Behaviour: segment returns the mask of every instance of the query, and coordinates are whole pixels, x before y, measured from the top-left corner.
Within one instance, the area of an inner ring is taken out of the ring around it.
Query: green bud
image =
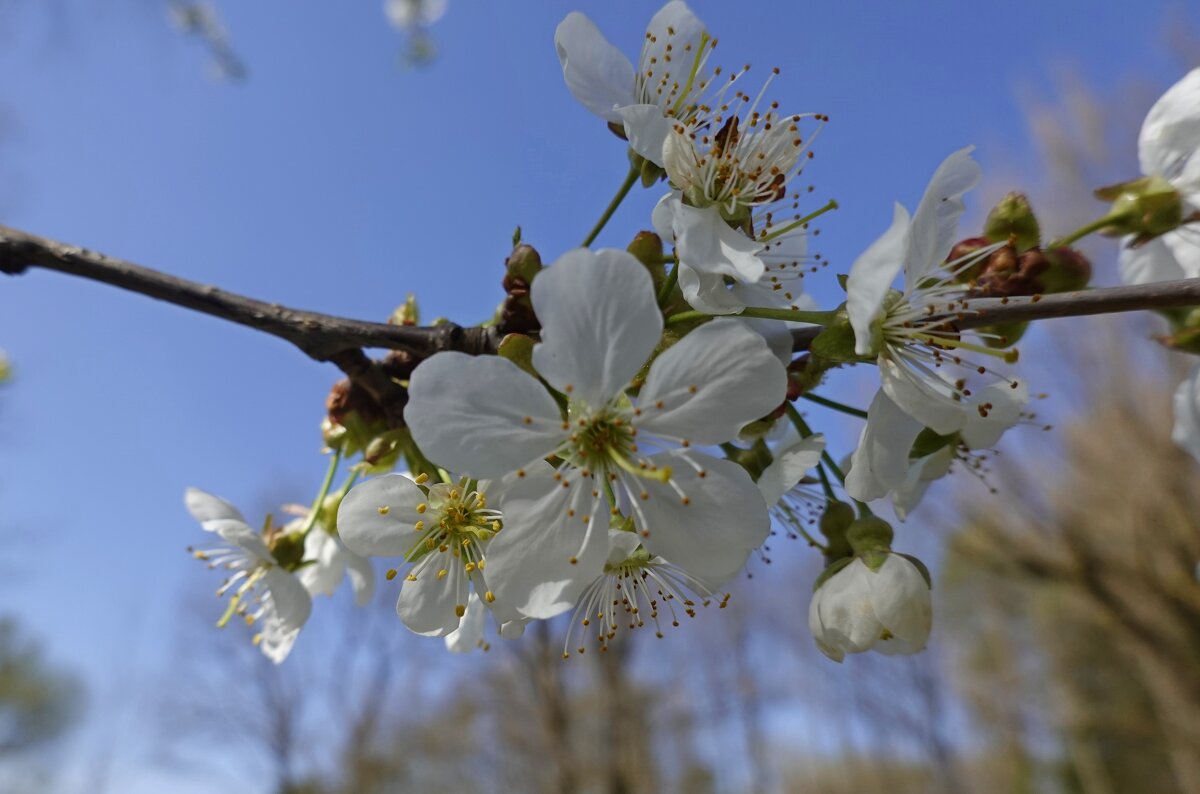
[[[1153,176],[1098,189],[1095,194],[1099,199],[1113,202],[1109,215],[1115,220],[1106,229],[1106,234],[1121,235],[1133,234],[1145,241],[1174,230],[1184,222],[1183,201],[1177,190],[1163,177]]]
[[[725,448],[727,458],[741,466],[748,472],[753,480],[757,481],[765,469],[772,463],[773,459],[769,448],[763,439],[759,438],[751,447],[743,449],[729,446]]]
[[[861,553],[859,557],[872,572],[877,572],[885,563],[891,553],[890,551],[878,549],[873,549]]]
[[[847,530],[847,538],[854,552],[861,556],[870,551],[889,551],[894,535],[892,528],[888,523],[879,517],[869,515],[860,518],[853,522]]]
[[[988,214],[984,227],[984,234],[992,242],[1012,242],[1019,253],[1040,245],[1040,226],[1026,196],[1020,193],[1013,192],[1004,197]]]
[[[862,362],[865,358],[855,353],[856,336],[850,324],[843,304],[837,311],[834,318],[813,340],[810,346],[810,353],[830,364]],[[880,329],[878,345],[873,348],[877,350],[882,347],[882,333]]]
[[[1092,275],[1092,267],[1089,260],[1078,250],[1067,247],[1060,247],[1043,252],[1049,267],[1037,276],[1045,293],[1055,293],[1081,290],[1087,287]]]
[[[844,502],[838,501],[829,501],[821,517],[818,527],[820,532],[827,540],[825,555],[827,561],[853,556],[853,552],[847,539],[846,534],[849,527],[855,520],[855,512],[852,506]]]
[[[980,332],[989,336],[984,336],[984,341],[987,346],[994,349],[1004,349],[1016,344],[1023,336],[1030,326],[1028,321],[999,324],[983,327]]]
[[[515,246],[505,263],[506,275],[503,286],[507,291],[511,291],[512,285],[517,282],[522,282],[527,289],[537,274],[543,268],[539,253],[531,245],[520,243]]]
[[[407,430],[402,429],[388,431],[374,437],[366,444],[363,454],[363,458],[372,471],[390,471],[395,465],[402,451],[401,443],[407,436]]]
[[[298,531],[292,533],[275,535],[269,542],[269,551],[279,566],[289,571],[294,570],[299,566],[303,558],[305,541],[304,535]]]
[[[657,234],[649,231],[641,231],[634,238],[628,246],[626,250],[642,263],[650,273],[657,294],[666,278],[664,267],[664,254],[662,240]]]
[[[539,377],[532,363],[532,352],[535,344],[531,338],[523,334],[507,334],[501,341],[497,349],[497,354],[515,364],[521,369],[535,377]]]
[[[388,324],[408,326],[415,326],[419,324],[419,311],[414,293],[408,293],[405,302],[394,310],[388,320]]]
[[[337,516],[340,505],[345,495],[339,492],[335,492],[328,495],[322,503],[319,522],[329,534],[337,534]]]
[[[665,170],[644,158],[630,147],[628,151],[628,156],[631,167],[639,169],[641,185],[646,188],[651,187],[663,178],[666,174]],[[624,129],[618,135],[624,139]]]

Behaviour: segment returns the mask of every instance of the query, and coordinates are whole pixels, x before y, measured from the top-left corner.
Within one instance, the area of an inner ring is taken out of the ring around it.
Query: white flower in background
[[[385,14],[391,24],[401,30],[408,30],[414,27],[426,27],[436,22],[445,14],[447,7],[447,0],[385,0],[384,7]]]
[[[468,608],[471,587],[492,609],[501,623],[514,618],[497,601],[488,584],[489,543],[502,528],[502,514],[489,504],[489,495],[497,493],[486,480],[475,484],[466,478],[430,484],[424,474],[415,480],[401,474],[389,474],[361,483],[350,490],[339,507],[337,523],[342,539],[351,550],[361,555],[402,557],[412,566],[405,576],[395,610],[410,631],[427,636],[445,636],[459,629]]]
[[[859,653],[872,650],[888,655],[917,653],[925,648],[931,631],[932,605],[930,586],[919,567],[903,555],[887,553],[886,560],[875,572],[860,558],[855,558],[819,585],[810,602],[809,627],[819,649],[832,660],[840,662],[847,653]]]
[[[357,606],[365,606],[370,600],[374,592],[375,578],[374,570],[368,560],[350,550],[337,534],[331,533],[318,524],[310,530],[305,538],[304,564],[297,572],[298,577],[310,594],[332,596],[344,577],[349,578]]]
[[[555,46],[569,90],[590,111],[618,129],[623,129],[632,149],[657,166],[663,166],[663,145],[673,119],[688,118],[697,112],[707,89],[720,73],[720,68],[708,73],[705,64],[716,42],[707,35],[704,25],[681,0],[673,0],[663,6],[649,22],[636,69],[624,54],[605,39],[592,21],[581,12],[572,12],[556,27]]]
[[[802,277],[806,260],[806,233],[798,215],[799,193],[788,193],[793,179],[798,176],[817,130],[805,140],[799,126],[805,117],[825,118],[817,114],[779,115],[775,102],[762,112],[758,107],[762,94],[753,99],[738,91],[733,105],[724,104],[687,122],[676,122],[664,145],[665,167],[674,191],[663,198],[653,212],[654,227],[662,239],[673,242],[680,263],[679,282],[682,293],[692,307],[713,314],[734,313],[747,306],[801,309]]]
[[[610,507],[628,508],[647,550],[705,580],[718,579],[736,572],[769,532],[768,512],[751,479],[739,465],[694,451],[696,447],[723,443],[782,403],[786,390],[785,371],[760,336],[734,321],[716,321],[697,328],[654,360],[635,399],[625,393],[658,344],[663,324],[649,272],[626,251],[577,249],[564,255],[534,280],[530,296],[542,329],[542,342],[533,349],[533,366],[569,403],[566,414],[539,381],[505,359],[442,352],[424,361],[412,375],[405,417],[419,446],[432,460],[474,477],[497,477],[515,471],[515,481],[502,500],[506,526],[489,547],[489,580],[495,592],[529,618],[546,618],[568,609],[602,569],[608,552],[607,533]],[[533,465],[552,455],[559,461],[557,470]]]
[[[859,473],[846,481],[848,493],[860,500],[878,498],[904,482],[909,450],[918,433],[926,426],[942,436],[967,431],[985,419],[989,428],[1001,430],[1016,421],[1027,396],[1024,384],[1004,378],[964,357],[964,352],[1011,360],[1016,356],[962,340],[958,332],[943,321],[927,319],[932,315],[948,312],[963,290],[953,276],[995,249],[989,246],[939,270],[953,244],[958,219],[964,209],[961,196],[978,182],[981,173],[967,147],[951,155],[938,167],[912,219],[902,205],[896,204],[893,225],[854,262],[847,283],[847,314],[854,333],[856,354],[876,357],[882,386],[872,403],[851,471]],[[993,381],[984,388],[972,388],[972,381],[981,373]],[[892,283],[902,268],[905,274],[903,292],[892,290]],[[1012,395],[1001,395],[996,384],[1012,391]]]
[[[1152,107],[1144,122],[1139,135],[1138,152],[1141,171],[1145,176],[1165,178],[1182,197],[1184,217],[1200,211],[1200,121],[1200,68],[1193,70],[1166,92]],[[1123,279],[1132,284],[1200,277],[1200,230],[1194,225],[1185,225],[1134,248],[1128,245],[1134,238],[1126,238],[1120,252],[1120,266]]]
[[[240,615],[249,624],[260,627],[253,641],[270,660],[278,664],[287,657],[301,629],[311,613],[312,605],[310,594],[295,575],[279,566],[262,537],[246,523],[241,514],[228,502],[198,489],[190,488],[185,491],[185,502],[189,511],[205,530],[220,537],[223,543],[193,551],[194,556],[208,563],[210,568],[228,571],[229,575],[217,592],[219,598],[232,591],[228,608],[218,624],[223,627],[234,614]]]
[[[1200,462],[1200,367],[1192,375],[1181,383],[1174,396],[1174,404],[1175,422],[1171,438]]]
[[[663,625],[667,622],[677,628],[682,616],[695,617],[697,603],[707,607],[713,597],[713,589],[724,582],[705,582],[661,558],[646,551],[637,532],[609,529],[609,553],[601,574],[583,591],[574,610],[564,642],[564,659],[573,651],[582,654],[586,652],[585,637],[594,631],[598,648],[603,651],[623,627],[631,631],[645,626],[647,619],[651,622],[659,639],[663,637]],[[725,594],[718,603],[722,609],[726,606],[730,594]],[[572,644],[577,626],[580,632],[579,645]]]

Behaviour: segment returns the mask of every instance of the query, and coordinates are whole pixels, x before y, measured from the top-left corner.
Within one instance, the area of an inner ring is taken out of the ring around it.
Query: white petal
[[[881,389],[876,394],[868,410],[868,418],[852,457],[845,484],[846,492],[855,499],[866,502],[881,498],[904,482],[908,473],[909,452],[924,426],[907,415]]]
[[[955,152],[943,161],[934,174],[919,205],[913,215],[905,261],[906,289],[912,291],[928,272],[943,264],[954,243],[958,221],[965,209],[961,195],[978,184],[982,176],[981,168],[971,157],[974,147],[970,146]]]
[[[891,359],[881,356],[878,360],[882,389],[900,409],[925,426],[942,435],[946,435],[960,431],[966,426],[968,413],[977,413],[977,409],[955,398],[953,386],[939,376],[927,377],[909,371]]]
[[[1139,137],[1139,159],[1142,172],[1147,175],[1157,175],[1172,179],[1183,169],[1186,163],[1200,152],[1200,69],[1193,69],[1182,79],[1165,92],[1150,110],[1143,124]]]
[[[444,352],[432,356],[417,367],[410,381],[410,400],[405,409],[405,418],[419,447],[434,462],[457,473],[478,478],[498,478],[548,454],[557,446],[563,436],[559,409],[553,398],[537,380],[506,359],[494,356],[471,357],[461,353]],[[550,274],[544,273],[535,283],[539,282]]]
[[[892,225],[852,264],[847,282],[847,314],[856,338],[856,353],[867,356],[871,351],[871,326],[880,313],[885,296],[903,265],[908,246],[909,216],[903,205],[895,203]]]
[[[344,551],[346,563],[346,573],[349,578],[356,605],[360,607],[366,606],[370,601],[373,595],[375,587],[375,573],[371,561],[347,549]]]
[[[1183,277],[1190,278],[1200,277],[1200,226],[1193,223],[1177,231],[1163,235],[1160,239],[1173,256],[1183,273]]]
[[[592,252],[582,248],[567,252],[535,279],[530,293],[534,308],[542,326],[542,342],[533,349],[533,363],[538,372],[555,388],[591,406],[599,406],[623,392],[657,345],[663,325],[652,280],[646,268],[627,252],[611,249]]]
[[[388,474],[361,483],[352,488],[340,504],[337,520],[338,530],[342,540],[350,550],[360,555],[381,556],[403,556],[411,549],[415,541],[415,523],[427,517],[416,510],[426,499],[424,492],[409,478],[400,474]]]
[[[892,491],[891,498],[894,512],[899,520],[904,521],[912,510],[919,504],[932,482],[948,473],[951,464],[954,458],[954,448],[948,445],[927,456],[911,462],[905,482]]]
[[[634,69],[628,58],[606,40],[591,20],[580,12],[571,12],[558,26],[555,33],[555,46],[567,85],[573,95],[593,113],[610,122],[622,122],[616,108],[637,103]]]
[[[750,238],[729,226],[721,216],[718,207],[698,208],[680,204],[675,209],[672,224],[676,240],[676,252],[680,260],[698,272],[727,275],[737,280],[753,282],[761,278],[765,269],[764,262],[756,255],[764,248],[764,244]]]
[[[282,662],[290,652],[301,629],[311,613],[312,605],[311,598],[297,577],[290,573],[274,567],[266,572],[265,582],[270,594],[270,608],[265,612],[260,629],[262,636],[259,646],[260,651],[277,664]]]
[[[641,543],[641,538],[639,533],[621,530],[610,529],[608,534],[609,540],[609,551],[606,563],[612,565],[619,564],[632,556]]]
[[[819,462],[825,446],[825,437],[819,433],[804,439],[800,439],[774,452],[774,460],[763,471],[758,480],[757,484],[765,502],[769,507],[775,505],[783,495],[796,486],[809,470],[813,469]]]
[[[1156,238],[1136,248],[1131,248],[1129,245],[1133,237],[1122,238],[1119,256],[1119,268],[1122,280],[1127,284],[1136,285],[1187,278],[1187,275],[1171,250],[1166,244],[1163,237]]]
[[[466,653],[478,648],[483,638],[487,608],[475,592],[471,592],[465,614],[456,630],[445,636],[444,640],[446,648],[452,653]]]
[[[736,321],[717,320],[697,328],[659,356],[652,364],[637,401],[640,417],[634,421],[638,427],[658,437],[704,445],[723,443],[735,438],[741,428],[778,408],[786,397],[786,372],[760,335]]]
[[[531,472],[508,491],[500,505],[504,518],[504,528],[490,541],[486,554],[486,578],[498,600],[511,605],[527,618],[548,618],[570,609],[584,588],[601,573],[608,552],[607,513],[591,495],[592,481],[572,471],[563,479],[571,484],[565,488],[548,473],[539,470]]]
[[[739,570],[752,550],[760,546],[770,532],[770,521],[766,505],[750,477],[743,468],[729,461],[686,451],[676,451],[650,457],[651,463],[660,468],[670,466],[673,473],[669,484],[629,477],[622,480],[634,493],[633,513],[646,549],[702,579],[721,582]],[[639,498],[643,491],[648,498]]]
[[[1028,401],[1028,387],[1025,381],[1018,381],[1015,389],[1007,382],[1000,381],[989,385],[972,396],[970,405],[991,404],[986,417],[980,416],[977,410],[968,411],[966,415],[966,423],[962,430],[962,439],[969,449],[987,449],[996,445],[1003,434],[1019,420],[1021,413]]]
[[[818,620],[824,642],[846,653],[859,653],[870,649],[878,640],[884,628],[876,616],[871,603],[870,584],[867,577],[874,576],[861,560],[856,559],[824,582],[813,597],[817,602]]]
[[[346,563],[345,552],[340,549],[337,540],[318,526],[310,531],[305,540],[304,560],[307,564],[298,570],[296,574],[307,591],[313,595],[332,596],[344,575]]]
[[[674,223],[675,214],[682,205],[680,195],[676,190],[662,196],[652,211],[651,221],[655,231],[665,244],[674,244],[675,240]]]
[[[617,112],[624,125],[626,136],[630,146],[635,152],[661,168],[664,164],[664,144],[671,130],[671,122],[665,117],[661,108],[653,104],[636,104],[618,108]]]
[[[642,72],[652,68],[656,72],[645,81],[651,90],[667,75],[682,86],[693,65],[695,56],[699,50],[701,38],[707,28],[694,14],[683,0],[670,0],[651,19],[646,29],[647,37],[639,62]]]
[[[1180,384],[1175,393],[1173,402],[1175,419],[1172,435],[1173,441],[1200,461],[1200,369],[1197,369],[1191,376]]]
[[[725,276],[718,273],[710,273],[698,271],[681,262],[678,266],[679,270],[678,282],[682,296],[692,308],[711,315],[726,315],[740,313],[747,305],[740,296],[731,291],[725,281]]]
[[[217,519],[204,522],[203,528],[216,533],[227,542],[237,547],[246,553],[252,559],[262,563],[274,564],[274,559],[260,534],[243,522],[236,520]]]
[[[932,621],[932,604],[930,590],[922,575],[913,563],[898,554],[890,554],[880,569],[866,578],[869,587],[872,607],[878,620],[894,637],[874,645],[876,650],[883,653],[915,653],[923,650],[929,638]]]
[[[396,608],[397,613],[409,631],[426,636],[444,636],[455,630],[460,625],[459,607],[465,610],[469,594],[469,581],[460,560],[448,552],[435,551],[420,560],[410,573],[416,580],[404,580]],[[438,576],[444,570],[445,574]]]
[[[829,658],[837,662],[842,662],[845,655],[844,651],[840,648],[835,637],[831,637],[827,639],[825,630],[820,617],[820,602],[823,594],[819,588],[811,597],[809,611],[809,629],[819,650]]]
[[[243,516],[232,504],[212,494],[190,486],[185,491],[185,505],[193,517],[201,523],[214,520],[234,520],[245,523]]]

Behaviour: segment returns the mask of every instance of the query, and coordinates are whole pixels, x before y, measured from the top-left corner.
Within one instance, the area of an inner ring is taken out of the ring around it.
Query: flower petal
[[[1175,419],[1172,436],[1174,442],[1200,461],[1200,369],[1197,369],[1190,377],[1182,382],[1175,392],[1173,402]]]
[[[338,548],[338,540],[317,526],[311,530],[305,539],[304,559],[307,564],[298,570],[296,574],[307,591],[312,595],[332,596],[343,577],[346,565],[345,552]]]
[[[757,254],[764,248],[763,244],[730,227],[721,216],[718,206],[699,208],[678,203],[671,205],[673,212],[672,225],[676,241],[676,252],[681,262],[701,273],[728,275],[736,280],[754,282],[763,276],[765,265]]]
[[[947,473],[954,458],[954,448],[948,445],[925,457],[911,462],[905,482],[892,491],[891,498],[894,513],[900,521],[905,521],[908,515],[920,502],[931,483]]]
[[[277,568],[266,571],[265,582],[270,594],[270,607],[262,617],[260,651],[276,664],[282,663],[290,653],[301,629],[311,613],[312,603],[310,595],[295,575]]]
[[[1177,231],[1163,235],[1160,239],[1173,256],[1183,273],[1182,277],[1191,278],[1200,277],[1200,227],[1194,223],[1183,227]]]
[[[685,300],[693,309],[712,315],[724,315],[735,314],[743,310],[746,304],[740,296],[731,291],[726,283],[724,274],[700,272],[681,262],[677,265],[679,269],[678,281],[680,290]]]
[[[471,357],[461,353],[443,352],[430,357],[416,368],[410,382],[410,400],[405,409],[405,418],[419,447],[434,462],[457,473],[478,478],[497,478],[545,456],[557,446],[563,436],[559,409],[553,398],[537,380],[506,359],[494,356]],[[550,275],[545,272],[534,284]]]
[[[449,553],[435,551],[428,554],[419,561],[409,574],[410,578],[404,581],[396,607],[397,614],[409,630],[425,636],[445,636],[460,626],[460,608],[465,611],[469,595],[469,579],[460,560]]]
[[[1187,278],[1187,276],[1172,250],[1167,246],[1163,237],[1156,238],[1136,248],[1130,246],[1133,237],[1123,238],[1119,254],[1119,268],[1122,280],[1127,284],[1136,285]]]
[[[617,112],[624,125],[627,140],[631,149],[642,157],[660,167],[664,165],[664,146],[671,130],[671,122],[664,116],[663,109],[654,104],[637,104],[618,108]]]
[[[673,472],[670,483],[626,477],[621,480],[631,492],[631,507],[646,550],[713,584],[727,579],[739,570],[752,550],[760,546],[769,534],[770,522],[766,504],[745,469],[729,461],[687,451],[678,450],[650,457],[650,462],[661,469],[670,466]]]
[[[842,653],[859,653],[871,649],[879,639],[884,628],[871,607],[869,578],[874,575],[860,559],[855,560],[825,581],[814,595],[822,639],[827,645],[838,648]]]
[[[866,502],[881,498],[904,483],[908,472],[909,454],[917,437],[923,429],[923,425],[906,414],[881,389],[876,394],[868,410],[868,419],[860,437],[859,443],[851,458],[850,469],[846,476],[845,489],[851,497]]]
[[[596,252],[577,248],[565,254],[535,279],[530,293],[534,308],[542,326],[542,342],[533,349],[533,366],[553,387],[591,406],[599,406],[623,392],[657,345],[663,325],[652,280],[646,268],[627,252],[607,248]],[[489,382],[486,389],[493,395],[497,392]]]
[[[786,397],[786,372],[761,336],[737,321],[717,320],[697,328],[659,356],[651,366],[637,401],[640,417],[634,421],[638,428],[660,438],[705,445],[722,443],[734,439],[741,428],[778,408]]]
[[[866,577],[870,592],[870,601],[877,619],[893,636],[876,644],[874,650],[887,654],[912,654],[924,649],[930,634],[932,622],[932,600],[929,586],[916,566],[902,555],[890,554],[880,569]]]
[[[856,352],[861,355],[871,354],[872,336],[872,325],[881,311],[884,299],[903,265],[908,247],[909,216],[903,205],[895,203],[892,225],[852,264],[846,285],[847,297],[846,306],[848,317],[856,337]]]
[[[356,606],[363,607],[369,603],[375,590],[375,571],[369,559],[354,553],[348,549],[343,550],[346,562],[346,573],[349,578]]]
[[[962,197],[964,193],[977,185],[982,177],[982,169],[971,157],[974,147],[968,146],[953,153],[942,162],[935,172],[912,218],[905,262],[905,275],[906,292],[916,289],[921,279],[930,271],[943,263],[954,244],[958,221],[965,209]]]
[[[798,439],[773,453],[774,459],[763,471],[756,483],[768,507],[774,506],[782,496],[796,486],[809,470],[813,469],[819,462],[825,446],[825,437],[818,433],[804,439]]]
[[[572,12],[557,26],[555,34],[555,46],[567,85],[573,95],[591,112],[609,122],[618,123],[623,121],[616,108],[637,103],[634,68],[629,59],[608,41],[589,18],[580,12]]]
[[[1177,176],[1200,150],[1200,69],[1193,69],[1159,98],[1148,113],[1140,132],[1138,144],[1140,165],[1143,174],[1162,176],[1170,180]]]
[[[241,513],[231,504],[227,501],[207,492],[190,486],[185,491],[185,504],[188,510],[195,519],[203,524],[208,521],[217,520],[234,520],[246,523]]]
[[[570,609],[579,595],[601,572],[608,552],[607,514],[591,494],[591,481],[574,472],[564,475],[565,489],[548,468],[532,470],[506,493],[499,507],[504,515],[504,528],[490,541],[486,553],[486,579],[498,600],[510,605],[528,618],[548,618]]]
[[[337,525],[342,541],[355,554],[374,556],[403,556],[411,549],[414,542],[414,525],[424,517],[416,508],[426,500],[424,492],[409,478],[400,474],[388,474],[357,484],[343,499],[338,510]]]
[[[468,601],[466,611],[457,629],[444,637],[445,647],[452,653],[466,653],[474,650],[481,644],[484,633],[487,608],[477,594],[472,592]]]
[[[990,405],[986,416],[981,416],[977,410],[967,412],[966,423],[962,430],[962,439],[969,449],[987,449],[996,445],[1003,434],[1019,420],[1021,413],[1028,401],[1028,384],[1023,381],[1018,381],[1015,389],[1007,382],[1001,381],[990,384],[971,397],[971,404],[976,406],[984,404]]]
[[[914,419],[938,433],[944,435],[960,431],[966,426],[968,413],[975,413],[976,409],[956,398],[953,385],[939,376],[924,377],[907,369],[890,358],[881,356],[878,360],[882,389],[898,407]]]

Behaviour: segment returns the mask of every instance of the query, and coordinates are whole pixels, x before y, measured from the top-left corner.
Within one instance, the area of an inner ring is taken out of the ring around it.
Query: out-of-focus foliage
[[[81,692],[72,677],[49,666],[37,644],[24,634],[13,618],[0,618],[0,764],[21,754],[27,753],[47,744],[63,734],[79,711]]]

